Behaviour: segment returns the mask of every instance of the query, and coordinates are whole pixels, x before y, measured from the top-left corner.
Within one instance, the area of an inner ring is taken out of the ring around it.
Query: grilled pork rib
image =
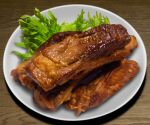
[[[107,54],[98,59],[94,59],[89,63],[84,62],[86,67],[87,67],[86,70],[76,73],[72,79],[76,81],[73,81],[68,84],[61,86],[56,87],[54,90],[46,92],[42,89],[44,88],[39,87],[32,78],[28,76],[25,70],[25,68],[28,64],[32,62],[32,59],[29,60],[18,65],[18,67],[11,72],[12,76],[24,86],[25,86],[30,89],[33,90],[34,96],[33,96],[35,101],[40,107],[47,108],[51,110],[56,110],[60,105],[69,100],[72,94],[72,91],[78,83],[77,81],[78,81],[81,79],[89,72],[93,69],[108,63],[115,61],[120,60],[130,55],[132,50],[137,47],[137,43],[135,37],[133,36],[131,36],[131,38],[129,42],[121,49],[117,50],[111,54]],[[86,36],[94,34],[97,32],[101,31],[100,27],[97,27],[85,32],[83,34],[79,32],[69,32],[59,33],[50,38],[47,42],[38,49],[36,54],[33,57],[33,58],[41,54],[43,50],[44,50],[52,45],[57,43],[61,41],[67,37],[68,35],[69,37],[74,35],[76,37],[82,38]]]
[[[130,39],[130,37],[126,30],[123,26],[115,24],[111,24],[113,25],[103,25],[89,30],[85,32],[76,34],[77,35],[69,36],[67,37],[60,42],[45,48],[38,54],[32,58],[30,63],[25,67],[25,69],[27,73],[37,84],[45,90],[43,91],[48,91],[54,88],[59,85],[61,85],[70,80],[74,79],[78,73],[82,72],[85,73],[90,71],[104,64],[110,62],[105,60],[106,59],[111,58],[110,60],[113,61],[115,60],[110,56],[113,54],[117,51],[122,49],[129,43]]]
[[[71,99],[67,102],[66,106],[68,109],[75,110],[77,114],[78,115],[83,112],[84,112],[89,109],[92,108],[96,107],[103,103],[105,101],[112,96],[124,86],[138,73],[139,69],[138,65],[135,61],[129,60],[131,61],[123,60],[119,66],[114,68],[114,69],[102,74],[95,80],[88,84],[81,86],[74,91],[71,96]]]

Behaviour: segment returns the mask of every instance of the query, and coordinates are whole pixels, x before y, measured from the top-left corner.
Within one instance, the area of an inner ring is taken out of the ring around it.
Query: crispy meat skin
[[[41,107],[46,108],[50,110],[56,110],[60,105],[69,100],[72,94],[72,90],[78,85],[78,82],[76,82],[81,80],[79,79],[81,79],[85,76],[86,78],[85,73],[81,73],[76,76],[76,81],[74,81],[69,84],[61,86],[59,86],[57,87],[61,89],[55,93],[48,92],[44,92],[41,88],[40,90],[39,88],[34,91],[34,99],[36,103],[37,104]],[[126,45],[124,49],[118,51],[112,55],[110,56],[112,57],[110,57],[103,59],[108,61],[106,62],[111,62],[112,58],[113,58],[114,62],[116,60],[124,59],[122,58],[130,55],[132,50],[136,47],[137,47],[137,43],[135,37],[132,36],[130,42]]]
[[[116,93],[118,91],[132,79],[138,73],[139,69],[138,65],[135,61],[129,60],[131,61],[123,60],[120,65],[116,68],[110,71],[105,74],[103,74],[95,80],[87,85],[80,86],[79,88],[75,90],[72,95],[70,100],[68,101],[66,105],[68,109],[75,110],[77,113],[78,116],[81,112],[84,112],[89,109],[92,108],[99,106],[101,104]]]
[[[48,91],[54,88],[59,85],[63,84],[69,80],[76,78],[76,75],[81,72],[88,72],[106,63],[108,63],[109,62],[104,59],[108,57],[109,57],[118,50],[119,50],[123,49],[126,44],[128,44],[130,37],[126,30],[123,26],[119,25],[111,24],[113,25],[103,25],[82,33],[67,37],[60,42],[56,44],[47,47],[38,54],[32,58],[31,62],[25,67],[26,71],[31,78],[37,83],[46,91]],[[112,57],[111,61],[114,61]],[[86,67],[89,66],[91,67]]]

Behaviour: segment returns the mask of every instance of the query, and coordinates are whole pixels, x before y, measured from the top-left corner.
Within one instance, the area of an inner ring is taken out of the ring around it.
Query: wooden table
[[[127,1],[119,0],[93,0],[89,1],[83,0],[70,0],[72,1],[66,0],[26,0],[1,0],[0,3],[0,42],[1,40],[0,47],[0,55],[1,61],[0,66],[1,70],[0,75],[0,125],[28,125],[55,124],[59,124],[60,122],[50,119],[41,116],[31,111],[20,103],[13,95],[8,89],[6,85],[2,70],[2,59],[4,50],[8,39],[12,33],[18,25],[18,20],[21,15],[26,14],[33,14],[34,6],[42,10],[56,6],[67,4],[78,3],[94,5],[107,9],[119,15],[125,19],[134,26],[137,31],[138,31],[142,38],[146,47],[148,56],[148,65],[149,67],[150,61],[150,54],[149,56],[150,50],[150,0],[125,0]],[[126,105],[122,108],[115,112],[111,114],[101,118],[95,120],[97,124],[120,125],[150,125],[150,84],[148,83],[150,80],[150,67],[147,68],[147,74],[143,83],[143,85],[140,90],[134,98]],[[93,123],[93,119],[92,121],[86,121],[81,123]],[[69,123],[72,124],[74,123]]]

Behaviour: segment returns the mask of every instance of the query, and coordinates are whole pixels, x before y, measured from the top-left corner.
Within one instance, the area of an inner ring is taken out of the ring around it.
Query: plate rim
[[[45,117],[57,120],[64,121],[83,121],[97,118],[108,115],[108,114],[112,113],[117,110],[124,106],[134,97],[141,87],[143,83],[146,73],[147,63],[147,55],[145,46],[143,41],[140,35],[139,34],[131,24],[123,18],[115,13],[106,9],[96,6],[83,4],[82,4],[67,4],[65,5],[57,6],[50,8],[46,9],[40,12],[44,13],[50,10],[58,9],[64,7],[78,6],[85,7],[100,9],[110,14],[115,16],[121,20],[122,21],[126,23],[131,27],[132,27],[134,31],[135,31],[138,36],[138,37],[142,42],[142,46],[144,51],[144,55],[143,55],[145,59],[144,64],[143,70],[144,72],[142,75],[142,76],[139,82],[141,83],[131,96],[128,97],[130,98],[127,98],[125,102],[113,109],[108,112],[104,113],[102,114],[104,115],[100,115],[94,116],[96,115],[86,118],[81,118],[79,117],[76,119],[67,118],[67,119],[55,117],[53,116],[48,116],[48,115],[41,112],[40,111],[33,108],[24,101],[20,99],[19,98],[15,92],[16,91],[13,91],[8,83],[9,81],[9,77],[8,79],[5,66],[6,64],[6,59],[7,51],[6,51],[11,40],[14,35],[20,28],[20,26],[17,27],[13,32],[9,38],[7,42],[4,50],[3,59],[3,71],[4,77],[6,81],[6,83],[9,89],[15,97],[18,100],[25,106],[36,113]]]

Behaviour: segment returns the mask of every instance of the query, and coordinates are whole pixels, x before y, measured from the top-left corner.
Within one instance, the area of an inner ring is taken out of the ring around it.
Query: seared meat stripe
[[[60,42],[45,48],[38,54],[32,58],[30,63],[25,67],[25,69],[27,73],[37,84],[45,90],[43,91],[48,91],[54,88],[59,85],[61,85],[70,80],[73,80],[78,73],[83,72],[88,72],[100,66],[105,63],[101,59],[105,57],[106,58],[117,51],[122,49],[129,43],[130,39],[130,37],[126,30],[123,26],[119,25],[111,24],[113,25],[103,25],[95,28],[96,30],[91,29],[88,31],[67,37]],[[90,66],[89,68],[86,66]]]

